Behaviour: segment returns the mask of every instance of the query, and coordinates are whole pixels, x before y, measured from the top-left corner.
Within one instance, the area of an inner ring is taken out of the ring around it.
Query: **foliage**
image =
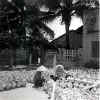
[[[42,38],[44,37],[40,34],[40,28],[44,28],[45,27],[46,32],[47,30],[46,25],[41,21],[50,21],[56,17],[58,16],[62,16],[62,22],[64,22],[67,27],[68,25],[68,29],[67,28],[66,26],[66,33],[68,37],[69,37],[69,34],[67,34],[69,28],[71,17],[75,13],[81,16],[82,16],[82,11],[84,7],[89,7],[92,5],[87,5],[87,3],[80,0],[74,4],[72,0],[56,0],[55,2],[52,0],[41,0],[35,1],[20,0],[22,1],[14,0],[1,0],[0,3],[0,33],[2,32],[3,34],[6,30],[6,35],[12,34],[15,33],[15,37],[19,37],[15,39],[12,40],[16,41],[16,39],[20,40],[25,41],[26,37],[26,28],[28,29],[29,33],[32,37],[36,37],[34,36],[36,35]],[[43,5],[50,9],[47,11],[49,12],[44,12],[40,11],[41,6],[43,6]],[[94,4],[97,5],[98,5],[98,2],[94,0]],[[69,40],[67,37],[65,38],[68,40]],[[31,31],[31,32],[29,31],[30,29]],[[68,41],[66,42],[70,43]]]
[[[19,46],[21,44],[17,41],[21,41],[23,36],[25,35],[23,24],[23,8],[24,2],[22,2],[19,6],[19,3],[15,0],[11,2],[6,1],[8,0],[3,1],[5,0],[1,0],[0,3],[1,7],[0,5],[0,39],[9,49],[9,47],[11,48],[15,48]],[[0,43],[1,45],[3,44],[1,43]]]
[[[74,77],[64,78],[64,77],[60,80],[55,81],[56,85],[54,94],[54,98],[56,98],[58,100],[73,100],[74,97],[75,100],[79,100],[77,99],[82,100],[80,99],[84,100],[88,100],[87,99],[91,100],[93,98],[97,100],[99,100],[96,98],[100,95],[97,95],[97,92],[99,88],[98,87],[100,84],[99,82],[99,84],[95,84],[99,81],[97,79],[96,81],[98,73],[97,70],[90,69],[92,70],[87,69],[83,70],[83,69],[78,70],[80,69],[73,70],[72,68],[72,70],[68,70],[68,72]],[[51,88],[51,84],[47,84],[50,85],[47,87]],[[90,89],[89,89],[89,86],[94,88]],[[49,92],[50,92],[48,88],[47,90]],[[85,89],[87,88],[90,90]],[[53,87],[53,82],[52,85]],[[52,95],[52,90],[51,93]]]
[[[4,91],[13,89],[17,88],[24,87],[26,86],[27,82],[33,83],[33,79],[34,75],[35,72],[32,70],[30,71],[1,71],[0,74],[0,91]]]
[[[88,68],[99,69],[99,62],[94,60],[90,60],[90,61],[85,63],[84,66],[84,67]]]
[[[81,69],[77,69],[77,71],[72,69],[73,70],[68,70],[69,74],[70,72],[72,76],[73,74],[73,78],[63,79],[60,81],[56,81],[57,85],[56,83],[56,88],[55,95],[57,100],[61,100],[63,99],[59,97],[65,97],[65,99],[66,100],[66,98],[71,100],[73,100],[74,97],[74,100],[78,100],[76,99],[82,100],[80,99],[84,100],[85,97],[87,98],[85,100],[89,100],[93,99],[94,100],[98,100],[97,97],[100,96],[98,89],[100,89],[100,87],[98,87],[94,84],[98,82],[97,77],[97,75],[100,73],[96,70],[90,69],[84,69],[86,70]],[[19,71],[15,70],[17,71],[1,71],[0,74],[0,91],[4,91],[17,88],[23,87],[27,87],[27,82],[33,83],[34,74],[35,74],[34,70],[29,71],[23,70],[25,71]],[[53,80],[49,80],[52,82],[47,83],[47,87],[43,87],[48,90],[45,92],[50,92],[50,96],[52,93],[53,83],[55,83],[51,81]],[[87,87],[92,86],[95,85],[91,90],[89,89],[88,91],[83,88],[89,88]],[[74,84],[74,88],[72,87]],[[91,85],[89,83],[90,81]],[[97,91],[98,93],[98,94],[97,96]],[[96,90],[95,89],[96,87]]]
[[[15,0],[1,0],[0,3],[1,7],[0,5],[0,35],[2,32],[2,34],[6,34],[7,38],[8,36],[8,41],[9,40],[13,39],[11,40],[15,41],[14,43],[15,45],[15,42],[20,41],[24,42],[26,41],[26,35],[29,35],[32,41],[37,40],[37,38],[42,41],[43,40],[44,40],[43,34],[40,31],[41,27],[42,28],[50,35],[54,35],[50,32],[52,31],[39,19],[40,13],[39,9],[34,5],[27,5],[24,0],[19,0],[21,1]],[[11,44],[12,48],[14,45]],[[19,46],[22,43],[20,42]],[[10,35],[11,37],[10,39],[9,37]],[[0,36],[3,37],[2,35]]]
[[[1,50],[7,48],[11,49],[14,53],[17,47],[18,48],[22,47],[26,48],[30,48],[29,49],[31,53],[33,50],[33,48],[40,48],[40,46],[46,44],[48,45],[49,42],[47,38],[43,36],[45,35],[42,31],[41,33],[41,29],[48,33],[45,34],[51,36],[49,37],[54,37],[54,35],[53,31],[44,24],[40,19],[40,12],[36,5],[30,5],[32,4],[27,5],[25,1],[26,0],[19,0],[21,1],[15,0],[1,0],[0,3],[0,44]]]

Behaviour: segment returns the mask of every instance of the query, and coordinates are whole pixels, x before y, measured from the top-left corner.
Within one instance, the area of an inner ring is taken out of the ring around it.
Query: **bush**
[[[88,68],[99,69],[99,62],[94,60],[90,60],[90,61],[85,63],[84,66],[84,67]]]
[[[0,71],[0,91],[3,91],[12,89],[16,88],[25,87],[27,82],[33,83],[34,73],[35,73],[34,70],[30,70],[32,71]]]

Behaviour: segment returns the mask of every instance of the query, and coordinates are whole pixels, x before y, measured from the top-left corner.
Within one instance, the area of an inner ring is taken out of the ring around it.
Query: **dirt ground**
[[[0,92],[0,100],[48,100],[48,95],[43,92],[39,90],[37,90],[33,88],[30,88],[26,87],[24,88],[20,88],[8,91],[2,92]]]

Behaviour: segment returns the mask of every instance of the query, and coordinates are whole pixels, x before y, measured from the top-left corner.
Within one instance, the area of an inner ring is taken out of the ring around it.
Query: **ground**
[[[43,92],[39,90],[37,90],[33,88],[30,88],[26,87],[24,88],[20,88],[8,91],[2,92],[0,92],[0,100],[48,100],[48,95]]]
[[[32,88],[33,79],[35,71],[35,70],[15,70],[11,71],[0,71],[0,100],[48,100],[48,95],[44,93],[41,89],[38,89]],[[72,82],[72,78],[68,78],[70,79],[66,81],[67,80],[62,81],[61,84],[62,90],[61,88],[57,88],[57,93],[56,97],[58,97],[57,100],[62,100],[60,99],[59,98],[59,97],[62,92],[64,90],[63,87],[68,87],[70,91],[71,92],[66,91],[64,92],[69,92],[65,95],[69,95],[68,97],[72,97],[72,99],[66,99],[69,100],[73,100],[73,97],[71,96],[70,95],[71,94],[75,93],[77,96],[77,93],[86,93],[84,94],[85,96],[87,92],[87,96],[88,94],[90,98],[86,99],[85,100],[100,100],[97,98],[98,96],[97,94],[100,92],[95,93],[96,86],[93,85],[96,85],[94,84],[98,82],[100,83],[99,77],[98,77],[100,74],[97,74],[100,72],[99,70],[87,69],[71,69],[67,71],[67,75],[68,73],[72,75],[74,80],[74,87],[77,88],[78,86],[78,89],[82,89],[83,91],[83,88],[90,86],[90,82],[94,87],[89,93],[89,91],[84,92],[84,91],[79,92],[76,90],[74,88],[72,92],[70,89]],[[79,99],[81,98],[75,99],[74,97],[74,100],[83,100],[85,99]],[[94,96],[92,94],[96,95],[93,97],[96,99],[90,99]],[[99,91],[100,89],[100,85],[98,85],[97,89],[99,86]],[[52,73],[51,69],[50,72]],[[60,91],[61,89],[62,91]],[[65,98],[64,100],[66,100]],[[99,95],[100,97],[100,94]]]

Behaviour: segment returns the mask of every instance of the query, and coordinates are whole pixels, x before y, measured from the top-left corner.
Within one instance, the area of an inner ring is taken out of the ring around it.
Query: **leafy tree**
[[[49,42],[44,38],[43,34],[41,34],[40,30],[41,28],[48,32],[47,33],[53,37],[54,34],[52,34],[51,30],[39,19],[40,15],[39,9],[35,6],[30,4],[28,6],[27,3],[23,0],[0,0],[0,43],[1,49],[9,48],[12,52],[11,55],[12,53],[11,65],[13,65],[15,61],[14,62],[15,57],[16,49],[17,48],[21,47],[23,45],[25,47],[29,48],[30,52],[32,53],[34,47],[42,47],[40,46],[44,44]],[[28,34],[28,38],[27,36]]]
[[[21,42],[23,37],[25,34],[24,28],[23,25],[23,11],[24,1],[21,3],[22,2],[18,3],[18,0],[12,0],[14,1],[6,0],[0,0],[0,44],[1,50],[7,48],[9,48],[11,51],[11,60],[10,65],[12,66],[15,62],[16,48],[20,47]]]

